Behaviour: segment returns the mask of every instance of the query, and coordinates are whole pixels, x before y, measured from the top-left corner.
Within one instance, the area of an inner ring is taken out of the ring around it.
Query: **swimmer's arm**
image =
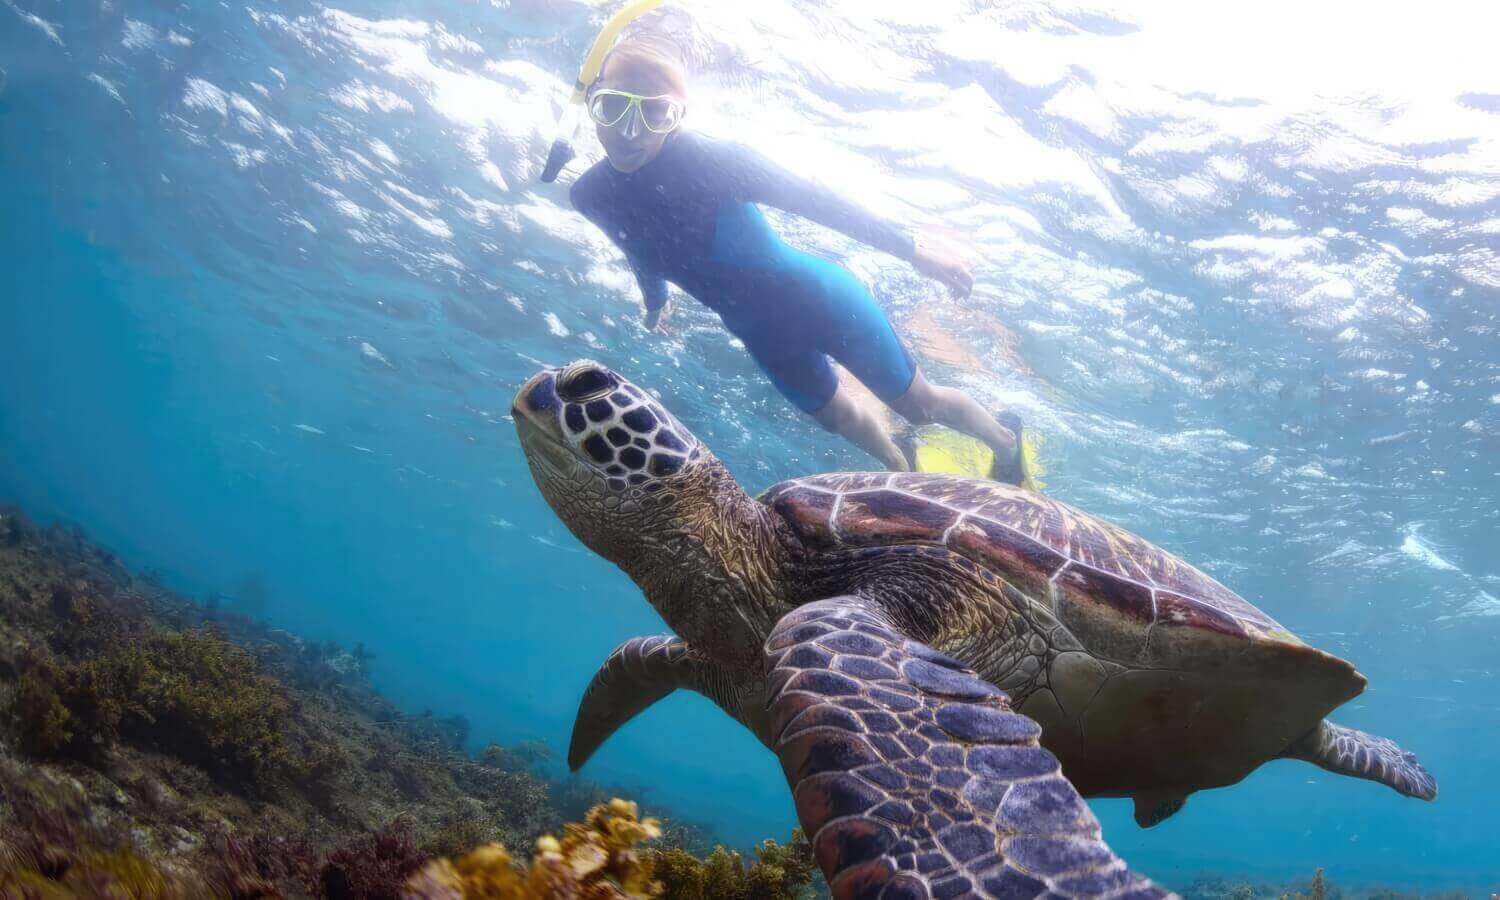
[[[641,293],[643,303],[648,314],[658,311],[665,307],[668,295],[667,283],[665,279],[651,272],[634,257],[629,251],[622,249],[636,277]]]
[[[725,144],[720,146],[734,158],[726,161],[725,170],[737,177],[745,199],[787,211],[836,230],[854,239],[910,262],[916,259],[916,246],[913,236],[901,227],[868,211],[822,185],[788,171],[749,149]]]
[[[576,181],[570,190],[570,200],[577,211],[607,234],[625,256],[637,280],[645,310],[645,323],[648,330],[656,330],[666,306],[668,293],[665,279],[653,273],[616,239],[598,204],[594,202],[595,193],[591,170]]]
[[[937,228],[924,228],[914,237],[911,233],[847,200],[822,185],[789,172],[748,149],[720,144],[734,158],[716,161],[730,171],[737,171],[742,179],[744,199],[778,208],[802,216],[911,263],[918,271],[947,285],[956,297],[962,298],[970,293],[974,284],[972,268],[964,250]]]
[[[668,294],[667,283],[665,279],[650,273],[626,250],[626,255],[636,276],[645,309],[644,324],[648,331],[657,331],[667,306]]]

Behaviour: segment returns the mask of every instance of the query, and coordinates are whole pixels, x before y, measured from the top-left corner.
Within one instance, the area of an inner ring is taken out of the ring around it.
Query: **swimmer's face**
[[[686,79],[681,67],[677,62],[648,48],[639,48],[623,45],[610,54],[594,85],[594,89],[612,89],[648,97],[665,96],[686,107]],[[634,109],[620,121],[610,126],[596,124],[598,137],[612,166],[621,172],[635,172],[656,157],[670,134],[656,133],[644,127],[639,113]]]

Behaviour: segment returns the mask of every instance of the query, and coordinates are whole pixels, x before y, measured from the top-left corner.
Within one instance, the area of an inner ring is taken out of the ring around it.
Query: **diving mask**
[[[590,92],[587,109],[592,120],[601,126],[616,127],[623,122],[628,129],[627,117],[636,112],[645,128],[655,134],[667,134],[676,129],[683,119],[684,104],[669,95],[645,96],[615,89],[601,88]]]

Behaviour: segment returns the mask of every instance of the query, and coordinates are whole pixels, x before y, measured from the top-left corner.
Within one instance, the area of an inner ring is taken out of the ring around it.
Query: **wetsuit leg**
[[[820,264],[834,271],[820,273],[824,288],[822,302],[827,304],[826,331],[821,337],[820,347],[846,368],[878,397],[888,404],[905,394],[912,385],[917,369],[915,362],[869,289],[849,272],[830,262],[818,260]]]
[[[767,375],[779,392],[805,413],[814,414],[825,407],[838,388],[838,378],[827,356],[804,335],[789,333],[776,334],[767,329],[735,330],[751,356]]]
[[[796,337],[810,333],[811,329],[788,328],[775,335],[741,336],[750,352],[780,392],[829,431],[836,433],[879,460],[888,468],[905,470],[910,467],[899,447],[888,433],[883,418],[839,388],[837,374],[828,356],[815,346]]]

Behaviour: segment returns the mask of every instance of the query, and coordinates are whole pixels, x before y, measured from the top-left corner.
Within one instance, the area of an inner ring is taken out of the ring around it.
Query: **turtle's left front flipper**
[[[569,768],[576,772],[613,733],[642,711],[681,687],[706,696],[752,731],[763,742],[767,742],[762,679],[730,671],[693,650],[685,641],[671,634],[635,637],[619,645],[599,668],[583,695],[575,720],[568,756]]]
[[[802,606],[779,621],[766,644],[771,739],[793,792],[797,812],[836,898],[1059,897],[1159,898],[1171,895],[1131,871],[1103,842],[1097,820],[1072,785],[1062,776],[1057,759],[1038,745],[1039,726],[1011,709],[1005,694],[952,659],[906,636],[890,616],[859,597],[838,597]]]

